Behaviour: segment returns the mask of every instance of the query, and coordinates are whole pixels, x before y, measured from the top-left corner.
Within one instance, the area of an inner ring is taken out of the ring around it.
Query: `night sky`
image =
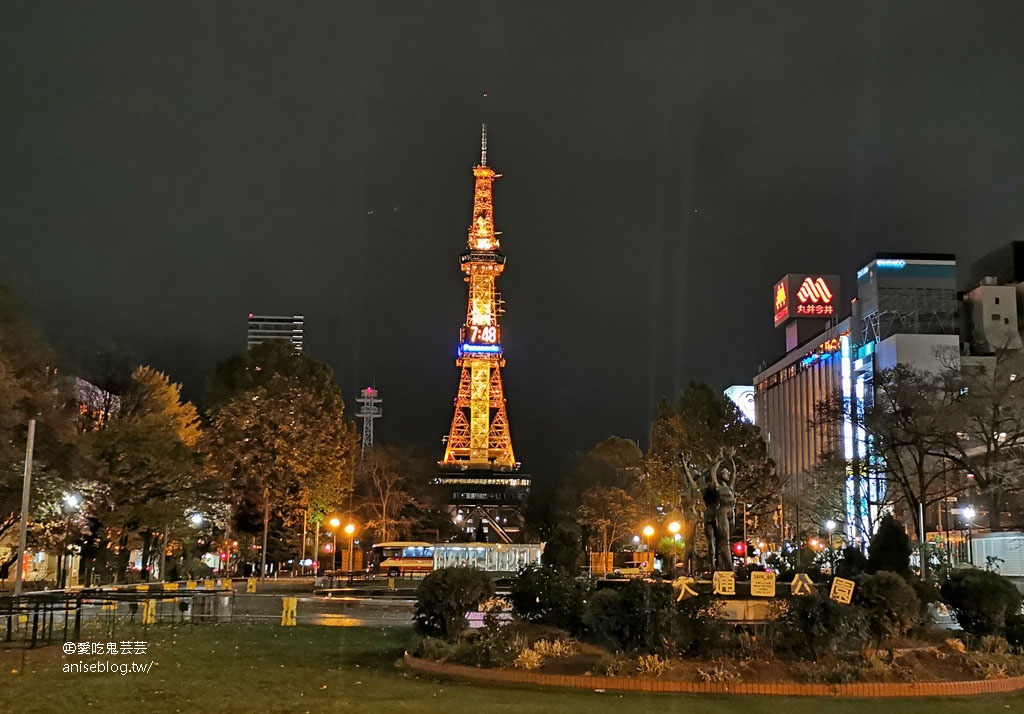
[[[553,473],[570,456],[613,434],[644,441],[656,401],[692,380],[748,385],[759,364],[781,355],[785,337],[772,329],[772,283],[786,272],[839,273],[848,300],[857,267],[874,251],[956,252],[962,265],[1024,231],[1024,2],[713,2],[695,5],[672,2],[73,3],[7,2],[0,9],[0,271],[53,344],[71,356],[113,348],[167,372],[198,400],[215,362],[244,348],[247,313],[305,314],[308,352],[333,366],[350,406],[359,388],[374,382],[386,399],[377,439],[417,444],[440,458],[459,376],[453,360],[467,292],[458,265],[472,211],[472,166],[479,156],[479,123],[489,123],[490,164],[505,176],[495,184],[496,222],[508,262],[499,286],[504,298],[505,385],[516,455],[535,476]]]

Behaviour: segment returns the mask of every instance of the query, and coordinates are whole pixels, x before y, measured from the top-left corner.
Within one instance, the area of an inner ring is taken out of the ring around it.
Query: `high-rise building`
[[[495,282],[506,267],[493,217],[493,181],[500,176],[487,163],[487,135],[485,126],[482,133],[480,163],[472,169],[475,178],[473,217],[468,233],[467,250],[459,258],[468,288],[466,318],[461,330],[456,362],[461,371],[454,412],[436,484],[446,489],[448,504],[454,522],[474,539],[507,542],[517,539],[522,525],[521,507],[529,491],[530,479],[518,472],[520,465],[514,457],[501,372],[505,364],[499,318],[503,310]]]
[[[812,336],[790,324],[795,321],[816,319],[820,310],[812,298],[838,294],[838,285],[829,284],[830,276],[787,276],[788,298],[802,295],[815,310],[795,310],[789,304],[780,312],[779,282],[775,289],[776,326],[787,325],[787,353],[755,377],[756,420],[791,498],[804,490],[827,456],[837,456],[847,464],[847,537],[854,542],[865,542],[885,500],[884,474],[869,464],[870,455],[862,417],[873,402],[873,384],[876,371],[904,364],[920,370],[937,371],[947,366],[959,366],[960,355],[957,319],[956,266],[954,255],[879,253],[857,272],[857,297],[852,301],[849,316],[824,325]],[[815,410],[828,400],[838,400],[844,412],[840,420],[821,419]],[[806,524],[800,515],[792,510],[784,515],[794,536]],[[800,335],[799,344],[793,345],[792,334]]]
[[[292,343],[296,351],[302,351],[303,345],[304,315],[280,316],[257,315],[250,313],[248,317],[247,336],[247,348],[251,349],[257,345],[271,340],[280,339],[286,340]]]

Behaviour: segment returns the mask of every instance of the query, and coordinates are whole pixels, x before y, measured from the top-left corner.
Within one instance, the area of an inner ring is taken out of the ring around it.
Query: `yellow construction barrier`
[[[216,582],[212,579],[204,579],[203,589],[211,591],[217,589]]]
[[[282,597],[282,609],[281,626],[295,626],[297,615],[297,597]]]
[[[255,593],[256,589],[257,579],[255,578],[250,578],[247,580],[246,591],[248,593]]]
[[[189,580],[187,581],[186,582],[186,589],[189,590],[193,590],[197,589],[198,583],[198,582],[193,580]]]
[[[164,583],[164,591],[177,591],[179,588],[179,583]]]

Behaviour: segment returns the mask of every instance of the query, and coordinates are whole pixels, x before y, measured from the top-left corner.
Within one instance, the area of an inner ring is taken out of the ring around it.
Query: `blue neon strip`
[[[461,353],[501,353],[502,349],[501,345],[488,345],[466,344],[462,344],[459,349]]]

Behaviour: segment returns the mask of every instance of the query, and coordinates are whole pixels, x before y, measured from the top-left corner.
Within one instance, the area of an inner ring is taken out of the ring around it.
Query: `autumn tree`
[[[583,492],[577,511],[579,522],[587,525],[592,545],[602,553],[607,553],[616,542],[630,535],[636,528],[641,516],[641,511],[631,495],[622,488],[597,486]]]
[[[119,570],[125,571],[133,535],[141,538],[143,573],[148,578],[151,561],[159,542],[165,546],[168,529],[183,524],[192,513],[209,512],[219,495],[218,487],[204,472],[198,450],[201,433],[197,408],[181,398],[181,386],[172,382],[166,375],[147,365],[133,371],[128,389],[121,397],[119,412],[99,429],[86,435],[96,469],[94,481],[84,484],[90,512],[116,544],[121,557]]]
[[[288,342],[277,340],[260,345],[219,365],[210,383],[208,393],[210,426],[205,444],[208,468],[230,488],[234,527],[238,532],[253,534],[262,531],[265,507],[277,533],[300,520],[304,510],[314,523],[347,502],[351,489],[358,441],[353,426],[345,419],[343,399],[329,367],[297,351]]]
[[[69,381],[58,367],[57,357],[32,326],[26,322],[9,294],[0,287],[0,539],[19,522],[25,451],[29,419],[36,419],[30,517],[39,522],[50,520],[56,504],[73,483],[78,466],[78,445],[74,424],[76,412]],[[14,562],[14,550],[0,548],[0,568]]]

